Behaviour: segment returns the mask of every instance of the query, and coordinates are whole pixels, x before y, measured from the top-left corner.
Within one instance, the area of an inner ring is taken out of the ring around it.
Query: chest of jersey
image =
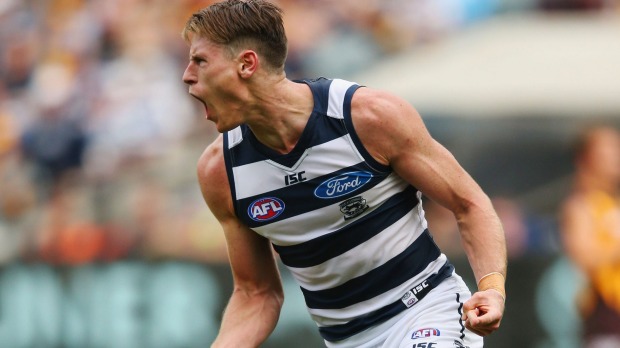
[[[232,169],[236,190],[235,204],[238,218],[258,233],[270,239],[276,244],[295,244],[318,236],[329,231],[338,230],[353,220],[371,211],[389,197],[390,186],[400,191],[404,188],[394,180],[389,180],[390,173],[375,171],[359,157],[350,144],[347,136],[343,136],[307,149],[291,168],[268,159]]]

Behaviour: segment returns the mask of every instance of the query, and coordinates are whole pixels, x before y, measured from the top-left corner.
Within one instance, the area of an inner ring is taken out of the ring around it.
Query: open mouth
[[[206,102],[197,96],[190,93],[190,95],[196,99],[204,106],[205,112],[205,116],[208,117],[208,108]]]

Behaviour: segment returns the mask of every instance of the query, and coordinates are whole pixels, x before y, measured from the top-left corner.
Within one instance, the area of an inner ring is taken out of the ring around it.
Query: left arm
[[[507,268],[505,239],[501,223],[488,197],[471,177],[458,163],[451,153],[431,137],[416,110],[402,99],[387,93],[361,87],[353,96],[352,111],[354,127],[365,147],[376,160],[393,168],[395,172],[430,198],[453,212],[457,220],[463,246],[478,283],[485,275],[496,272],[500,274],[501,284],[493,284],[499,291],[487,289],[487,285],[481,284],[481,291],[477,292],[464,305],[468,328],[482,336],[490,334],[498,328],[504,311],[503,284]]]

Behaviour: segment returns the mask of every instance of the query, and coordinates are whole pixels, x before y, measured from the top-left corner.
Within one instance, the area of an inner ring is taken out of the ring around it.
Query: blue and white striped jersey
[[[314,109],[295,148],[288,154],[279,154],[260,143],[247,126],[241,125],[224,135],[225,162],[237,216],[255,232],[269,239],[300,285],[309,311],[326,341],[336,342],[358,334],[394,316],[409,307],[403,297],[410,289],[446,265],[446,259],[430,236],[422,207],[420,192],[402,179],[388,167],[376,162],[364,148],[354,130],[350,113],[351,97],[360,86],[348,81],[322,78],[303,82],[309,85],[314,97]]]

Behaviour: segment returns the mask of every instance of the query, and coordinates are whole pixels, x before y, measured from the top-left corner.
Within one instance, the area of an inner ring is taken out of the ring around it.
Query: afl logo
[[[268,197],[264,198],[260,198],[249,205],[248,209],[248,214],[251,219],[255,221],[262,222],[271,220],[279,216],[283,212],[285,207],[284,202],[280,199],[273,197]]]
[[[314,195],[319,198],[326,199],[335,198],[343,196],[357,190],[369,182],[372,178],[372,173],[364,171],[357,171],[355,172],[348,172],[329,179],[320,184],[314,191]]]
[[[438,329],[432,328],[425,328],[416,331],[412,333],[411,339],[426,338],[434,336],[440,336],[440,332]]]

